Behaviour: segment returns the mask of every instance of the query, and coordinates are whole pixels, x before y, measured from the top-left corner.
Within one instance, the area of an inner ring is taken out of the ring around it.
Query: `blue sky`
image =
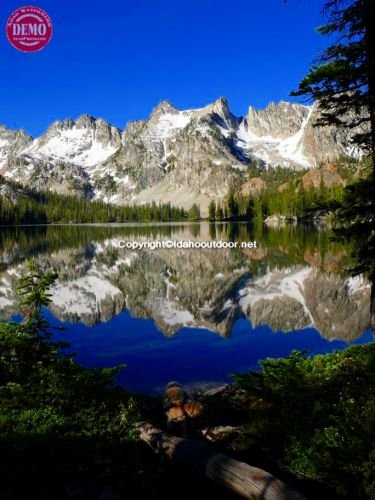
[[[0,3],[0,122],[11,128],[23,128],[34,136],[43,132],[53,120],[69,117],[74,118],[84,113],[102,117],[122,128],[130,120],[145,119],[160,100],[167,99],[179,108],[200,107],[223,95],[228,98],[233,112],[238,115],[245,114],[249,105],[264,107],[268,102],[289,99],[289,93],[306,73],[313,59],[328,42],[314,30],[323,23],[320,13],[322,2],[318,0],[290,0],[285,4],[283,0],[99,0],[36,0],[29,3],[25,0],[8,0]],[[15,8],[31,3],[46,10],[54,22],[54,35],[49,45],[39,53],[27,54],[19,52],[10,45],[5,34],[5,22]]]

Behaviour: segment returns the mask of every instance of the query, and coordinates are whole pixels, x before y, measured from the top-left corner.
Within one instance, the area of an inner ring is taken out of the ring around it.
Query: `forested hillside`
[[[7,225],[46,223],[91,223],[95,222],[102,223],[113,222],[160,221],[181,220],[186,219],[188,215],[184,209],[172,207],[170,203],[160,204],[153,203],[137,206],[117,206],[100,201],[91,201],[87,199],[80,199],[73,195],[62,195],[52,192],[39,192],[24,187],[19,184],[6,182],[0,176],[0,224]]]

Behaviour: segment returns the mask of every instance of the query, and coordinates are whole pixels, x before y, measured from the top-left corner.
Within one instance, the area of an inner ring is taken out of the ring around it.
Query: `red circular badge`
[[[24,52],[35,52],[44,48],[48,43],[52,36],[52,21],[46,12],[39,8],[34,6],[25,6],[19,8],[12,13],[8,19],[6,26],[6,32],[9,42],[17,49]]]

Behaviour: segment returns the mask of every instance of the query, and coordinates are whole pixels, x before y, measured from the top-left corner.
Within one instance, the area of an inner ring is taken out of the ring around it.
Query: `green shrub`
[[[375,456],[374,452],[375,434],[375,344],[355,346],[341,352],[317,356],[311,359],[302,353],[294,352],[287,358],[277,360],[269,359],[263,362],[261,371],[235,376],[240,395],[235,403],[247,408],[248,416],[245,433],[247,441],[251,446],[266,448],[279,465],[299,478],[317,481],[334,488],[337,493],[354,498],[370,498],[374,491]]]
[[[135,439],[133,424],[138,415],[134,402],[124,390],[112,386],[115,376],[124,366],[107,369],[94,369],[84,368],[75,361],[74,356],[66,354],[63,349],[68,346],[60,342],[54,342],[49,324],[43,319],[42,308],[50,304],[48,289],[56,278],[56,274],[48,273],[41,275],[33,265],[29,265],[27,275],[20,280],[19,291],[23,298],[21,303],[24,319],[21,323],[0,323],[0,433],[3,438],[17,434],[49,434],[58,432],[60,437],[75,435],[121,439]]]

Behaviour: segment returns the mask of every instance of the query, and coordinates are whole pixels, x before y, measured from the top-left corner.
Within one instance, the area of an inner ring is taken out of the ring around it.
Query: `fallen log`
[[[140,422],[137,426],[141,439],[147,443],[155,452],[165,454],[172,460],[186,465],[193,468],[215,482],[223,485],[245,498],[252,500],[306,500],[304,496],[294,490],[264,470],[254,467],[212,450],[203,440],[185,439],[168,434],[146,422]]]

